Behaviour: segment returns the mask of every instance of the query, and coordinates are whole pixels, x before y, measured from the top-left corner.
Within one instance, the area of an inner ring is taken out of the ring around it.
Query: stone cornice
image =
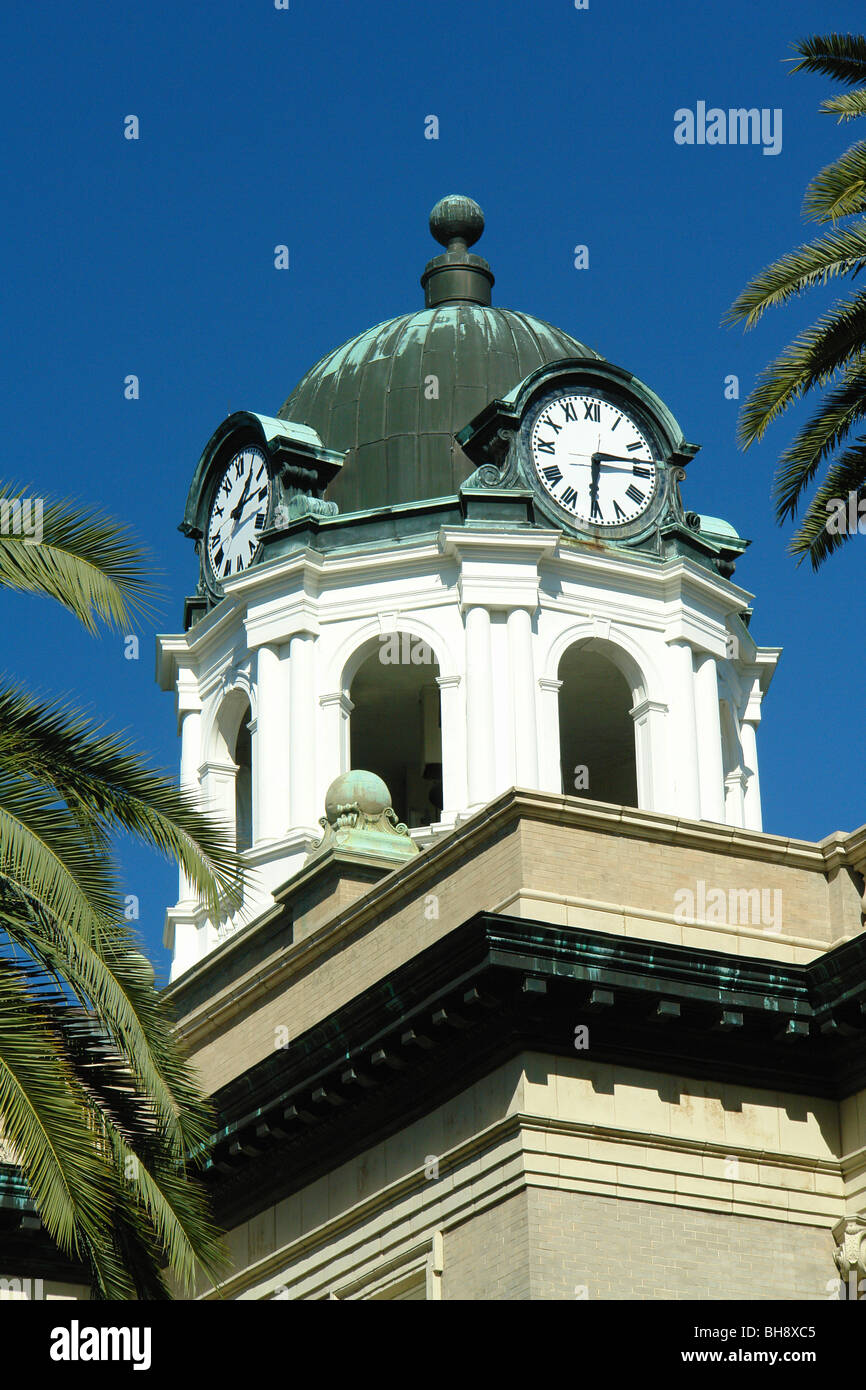
[[[213,995],[205,1008],[193,1009],[179,1025],[179,1032],[190,1042],[300,971],[311,968],[321,956],[331,953],[341,942],[368,929],[381,915],[397,908],[406,895],[478,853],[483,846],[522,819],[614,835],[619,839],[637,839],[695,848],[733,857],[758,860],[822,874],[841,863],[852,862],[833,837],[819,844],[708,822],[682,820],[672,815],[513,788],[504,793],[412,860],[392,871],[353,904],[304,941],[286,947],[284,954],[237,980],[226,993]],[[225,954],[246,940],[273,916],[269,913],[234,937],[218,952],[206,956],[168,988],[169,997],[182,1009],[185,987],[200,984],[225,961]],[[860,855],[866,837],[866,827],[856,833],[855,854]],[[291,888],[291,879],[281,894]]]
[[[834,1100],[866,1085],[866,939],[856,938],[805,967],[593,931],[561,928],[533,920],[480,913],[298,1037],[214,1093],[223,1124],[215,1137],[210,1171],[222,1217],[233,1224],[249,1213],[251,1201],[263,1207],[404,1126],[523,1050],[574,1058],[575,1019],[591,1028],[591,1062]]]

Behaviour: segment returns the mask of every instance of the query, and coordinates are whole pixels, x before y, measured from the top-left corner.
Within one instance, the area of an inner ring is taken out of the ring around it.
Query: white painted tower
[[[385,778],[397,812],[422,848],[511,786],[582,796],[690,819],[761,829],[756,732],[779,650],[757,647],[749,631],[751,595],[731,580],[745,543],[727,523],[683,509],[680,487],[696,451],[650,388],[538,319],[490,307],[491,271],[469,248],[484,226],[477,204],[453,197],[434,208],[430,225],[447,250],[425,270],[426,309],[364,333],[314,366],[275,418],[239,411],[218,426],[196,470],[183,527],[196,540],[202,573],[181,634],[159,638],[158,680],[177,692],[182,781],[233,826],[251,873],[246,899],[231,921],[215,923],[182,882],[180,900],[167,914],[166,943],[174,952],[173,979],[272,905],[274,892],[303,867],[316,840],[327,787],[349,768],[365,768]]]

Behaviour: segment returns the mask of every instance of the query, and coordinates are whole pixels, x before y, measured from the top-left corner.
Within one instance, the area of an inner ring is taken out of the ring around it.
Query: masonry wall
[[[810,1227],[550,1189],[532,1188],[467,1221],[446,1235],[442,1298],[449,1300],[478,1301],[807,1300],[826,1300],[837,1292],[838,1275],[833,1259],[834,1244],[830,1233]]]
[[[228,1234],[234,1267],[221,1293],[228,1298],[311,1300],[392,1297],[389,1287],[426,1282],[427,1297],[474,1301],[608,1299],[829,1299],[836,1274],[832,1231],[846,1211],[845,1185],[859,1172],[866,1102],[845,1104],[846,1152],[840,1144],[838,1104],[592,1062],[525,1052],[398,1132],[243,1223]]]
[[[838,1273],[833,1259],[834,1243],[829,1230],[651,1203],[627,1201],[572,1192],[533,1188],[526,1193],[529,1260],[529,1296],[534,1300],[600,1299],[605,1300],[825,1300],[838,1290]]]
[[[442,1297],[446,1300],[518,1301],[531,1299],[532,1245],[530,1231],[529,1194],[525,1190],[446,1233],[444,1241],[444,1267],[442,1279]]]
[[[295,945],[271,943],[272,955],[249,966],[244,940],[205,963],[178,992],[179,1032],[186,1038],[206,1090],[216,1089],[272,1052],[277,1028],[294,1038],[481,910],[507,913],[562,925],[805,964],[832,944],[862,930],[860,893],[849,868],[836,873],[831,893],[820,848],[763,835],[710,826],[685,826],[668,817],[560,799],[555,820],[550,818],[554,799],[525,798],[526,805],[547,813],[516,818],[505,813],[476,822],[376,884],[349,908],[335,889],[332,920]],[[696,893],[698,883],[721,891],[736,908],[736,894],[756,889],[781,894],[781,930],[756,922],[679,920],[678,890]],[[340,887],[351,896],[361,884]]]

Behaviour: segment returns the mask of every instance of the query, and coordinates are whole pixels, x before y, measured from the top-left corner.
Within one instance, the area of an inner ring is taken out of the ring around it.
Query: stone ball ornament
[[[354,770],[342,774],[333,781],[326,792],[325,807],[327,822],[335,825],[339,816],[352,812],[357,812],[372,819],[380,818],[392,805],[391,794],[385,782],[374,773],[362,770]]]
[[[322,838],[312,848],[310,858],[316,858],[331,849],[388,859],[404,859],[419,853],[418,848],[412,840],[407,826],[399,820],[393,808],[390,791],[381,777],[367,770],[357,769],[341,774],[330,784],[325,797],[325,816],[318,821],[323,830]]]

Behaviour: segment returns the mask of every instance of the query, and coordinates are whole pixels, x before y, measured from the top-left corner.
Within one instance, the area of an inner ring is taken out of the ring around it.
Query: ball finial
[[[475,243],[484,231],[484,217],[481,207],[473,200],[465,196],[453,194],[443,198],[435,205],[430,214],[429,224],[432,235],[443,246],[449,247],[456,241],[461,242],[467,247]]]
[[[380,816],[392,805],[390,792],[383,780],[371,772],[364,770],[352,770],[341,775],[332,782],[326,793],[325,808],[328,821],[333,825],[343,807],[354,805],[367,816],[373,818]]]

